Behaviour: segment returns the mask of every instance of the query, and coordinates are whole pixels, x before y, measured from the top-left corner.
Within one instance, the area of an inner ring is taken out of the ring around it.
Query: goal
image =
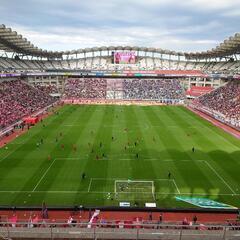
[[[114,188],[115,196],[117,199],[122,200],[155,200],[155,190],[154,181],[138,180],[115,180]]]

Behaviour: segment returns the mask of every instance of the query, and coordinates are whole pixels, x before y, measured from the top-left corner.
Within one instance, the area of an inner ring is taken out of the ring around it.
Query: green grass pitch
[[[59,114],[52,115],[32,128],[25,134],[17,138],[5,148],[0,149],[0,205],[23,206],[40,206],[44,200],[48,206],[118,206],[120,201],[128,201],[132,204],[136,202],[141,206],[146,202],[156,202],[158,207],[194,207],[189,204],[175,200],[175,196],[205,197],[235,206],[240,208],[240,141],[202,119],[183,107],[171,106],[76,106],[67,105],[59,109]],[[152,194],[150,185],[142,183],[136,185],[115,187],[116,181],[153,181],[154,187],[154,194]],[[43,138],[43,143],[37,148],[37,143]],[[82,179],[82,173],[86,173],[86,178]],[[168,178],[169,171],[172,175]],[[192,153],[192,147],[196,149]],[[50,161],[47,156],[51,156]]]

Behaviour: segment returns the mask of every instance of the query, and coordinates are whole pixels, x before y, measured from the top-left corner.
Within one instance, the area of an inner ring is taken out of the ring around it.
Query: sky
[[[229,37],[240,31],[239,25],[240,19],[240,0],[1,0],[0,9],[0,24],[4,24],[25,37],[33,43],[34,45],[47,50],[69,50],[99,46],[130,46],[153,47],[178,51],[192,52],[209,50],[222,42]]]

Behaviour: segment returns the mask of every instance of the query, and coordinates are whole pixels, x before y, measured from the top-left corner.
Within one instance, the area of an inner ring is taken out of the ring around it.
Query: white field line
[[[41,182],[44,178],[56,160],[61,161],[65,160],[66,159],[71,159],[67,161],[76,161],[76,159],[82,159],[80,158],[55,158],[51,164],[48,168],[44,173],[32,191],[14,191],[16,190],[10,191],[12,190],[4,191],[0,191],[0,193],[28,193],[32,192],[39,193],[58,193],[62,194],[67,193],[73,194],[78,193],[90,193],[88,192],[99,194],[104,193],[108,193],[110,192],[98,191],[90,191],[92,183],[92,181],[97,180],[113,181],[116,180],[129,180],[125,178],[91,178],[90,181],[88,188],[88,191],[56,191],[52,190],[48,191],[36,191],[36,189]],[[240,192],[239,194],[234,191],[230,186],[209,163],[205,160],[179,160],[177,161],[188,162],[192,161],[195,162],[206,162],[206,163],[211,170],[216,174],[231,191],[234,194],[215,194],[195,193],[183,192],[181,193],[174,179],[130,179],[133,181],[172,181],[176,188],[178,193],[173,193],[165,192],[167,193],[162,192],[160,193],[156,192],[157,195],[167,195],[165,194],[174,195],[178,195],[180,194],[185,195],[189,195],[193,194],[203,196],[209,195],[214,196],[240,196]],[[170,162],[174,161],[176,160],[166,159],[161,161]],[[113,193],[115,192],[111,192],[109,193]],[[9,153],[10,154],[13,152]],[[4,159],[0,160],[1,161]]]
[[[148,158],[144,159],[130,158],[118,158],[110,157],[112,158],[100,159],[95,161],[139,161],[137,160],[144,161],[153,161],[170,162],[175,162],[173,161],[182,162],[203,162],[206,160],[179,160],[167,159],[163,160],[156,158]]]
[[[22,146],[22,144],[20,145],[12,151],[7,154],[7,155],[2,158],[1,158],[0,162],[1,162],[5,159],[10,155],[16,151],[16,150]],[[28,138],[26,141],[25,140],[23,144],[28,140]]]
[[[171,181],[168,179],[134,179],[118,178],[90,178],[94,181],[95,180],[101,180],[112,181],[117,180],[122,181],[126,181],[130,180],[130,182],[133,181],[139,181],[143,182],[146,181],[150,182],[151,180],[151,182],[156,181]]]
[[[178,194],[182,194],[181,193],[177,185],[175,180],[173,178],[172,180],[177,190]]]
[[[0,163],[1,162],[5,159],[10,155],[16,151],[18,149],[30,139],[30,137],[27,138],[20,143],[22,144],[16,144],[19,146],[12,151],[7,154],[7,155],[0,159]],[[12,143],[7,144],[9,145],[10,144],[15,145]]]
[[[55,158],[47,169],[42,176],[38,182],[33,189],[32,192],[34,192],[43,179],[46,175],[52,166],[55,162],[57,158]]]
[[[210,164],[210,162],[209,164],[206,160],[205,162],[207,165],[218,177],[231,191],[233,194],[237,194],[236,193],[232,188],[223,178]]]
[[[60,161],[64,161],[66,159],[70,159],[66,161],[76,161],[76,159],[81,159],[79,158],[55,158],[51,164],[42,176],[38,182],[35,186],[33,190],[31,191],[34,192],[35,192],[36,189],[46,175],[52,166],[55,162],[56,160]]]
[[[88,192],[90,192],[90,190],[93,179],[91,177],[90,182],[88,188]]]
[[[207,165],[217,176],[231,191],[234,195],[238,195],[232,188],[214,168],[205,160],[178,160],[179,163],[179,161],[184,162],[205,162]],[[177,185],[175,180],[173,178],[173,182],[179,194],[181,193]],[[166,162],[172,162],[176,160],[166,159],[168,160],[160,160]],[[147,161],[151,161],[149,160],[144,160]],[[152,180],[154,181],[154,180],[156,181],[157,179]],[[136,159],[132,159],[130,160],[134,160]],[[118,180],[122,180],[124,179],[120,179]],[[152,158],[151,160],[153,160]],[[157,158],[156,160],[158,160]],[[114,180],[113,178],[112,180]],[[116,178],[115,180],[117,180]],[[166,180],[168,180],[167,178]]]
[[[10,152],[0,160],[1,163],[4,159],[5,159],[10,155],[16,151],[16,149]],[[19,148],[21,145],[18,147]]]
[[[83,158],[56,158],[57,161],[65,161],[66,160],[67,163],[68,161],[77,162],[78,159],[87,159],[83,157]],[[67,160],[66,159],[67,159]]]
[[[116,127],[120,128],[121,126],[119,125],[121,122],[118,122],[119,124],[109,125],[104,125],[101,127],[106,128],[111,128]],[[84,126],[84,124],[64,124],[66,125],[61,125],[67,127],[80,126]],[[136,125],[131,127],[128,129],[135,128],[140,128],[141,126]],[[144,127],[146,128],[150,126],[146,125]],[[124,126],[122,127],[123,129],[124,131]],[[94,126],[93,124],[92,126]]]
[[[36,191],[32,192],[32,190],[28,191],[14,191],[16,190],[10,191],[6,191],[2,190],[4,191],[0,191],[0,193],[12,193],[10,194],[19,193],[40,193],[59,194],[77,194],[77,193],[81,194],[88,193],[88,191],[72,191],[66,190],[68,191],[62,190],[54,190],[40,191]],[[220,194],[222,193],[216,194],[201,193],[183,192],[179,193],[163,192],[155,192],[156,195],[191,195],[208,196],[240,196],[240,192],[239,194]],[[106,194],[110,193],[114,194],[116,192],[108,191],[109,192],[103,191],[90,191],[90,193],[95,194]],[[127,192],[130,193],[137,193],[135,192]],[[150,192],[145,192],[148,193]]]
[[[143,190],[146,188],[142,187],[136,187],[134,189],[139,190]],[[123,191],[126,192],[130,193],[134,192],[135,193],[140,193],[136,191]],[[147,192],[147,193],[151,193],[151,190]],[[141,191],[141,193],[146,193],[143,191]],[[123,192],[119,192],[117,193],[121,193]]]
[[[152,128],[157,127],[163,127],[163,125],[145,125]],[[173,128],[179,128],[179,125],[169,125],[166,127]],[[190,126],[185,128],[189,128],[192,129],[196,129],[199,127]]]

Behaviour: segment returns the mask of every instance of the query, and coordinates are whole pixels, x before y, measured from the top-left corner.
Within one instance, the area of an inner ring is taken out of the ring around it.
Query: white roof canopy
[[[179,56],[184,56],[188,59],[201,59],[222,57],[229,56],[240,53],[240,33],[236,33],[233,37],[230,37],[214,48],[210,50],[202,52],[189,52],[191,53],[183,52],[179,52],[161,49],[162,48],[152,48],[132,46],[107,46],[88,48],[80,49],[69,51],[50,51],[44,50],[35,46],[29,41],[21,35],[9,28],[4,25],[0,25],[0,50],[8,52],[14,52],[20,54],[38,57],[51,58],[62,58],[63,55],[77,54],[82,53],[104,51],[112,51],[116,50],[120,51],[122,50],[139,51],[164,54]]]

